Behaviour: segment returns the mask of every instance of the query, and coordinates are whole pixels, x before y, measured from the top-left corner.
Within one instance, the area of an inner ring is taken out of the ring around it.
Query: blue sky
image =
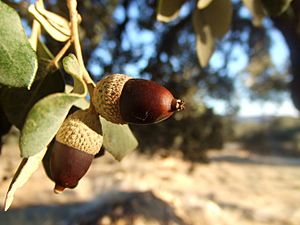
[[[283,102],[279,103],[270,102],[252,101],[248,98],[246,88],[243,84],[239,74],[246,66],[248,62],[248,58],[239,46],[235,46],[232,51],[236,60],[230,61],[229,68],[229,76],[237,78],[235,84],[238,90],[238,96],[235,97],[238,101],[240,107],[239,116],[285,115],[294,116],[298,116],[298,112],[294,107],[288,93],[285,96]],[[137,45],[141,42],[148,43],[144,51],[148,53],[139,61],[137,63],[124,65],[121,72],[127,73],[134,77],[139,77],[138,68],[142,68],[146,66],[149,58],[154,50],[151,43],[154,41],[154,36],[152,32],[143,31],[139,30],[139,39],[136,38],[136,24],[129,22],[127,29],[128,29],[127,35],[131,42]],[[289,65],[289,54],[288,49],[282,36],[276,29],[269,29],[270,35],[272,39],[272,48],[270,49],[271,59],[279,71],[283,71]],[[204,98],[204,100],[208,106],[214,109],[217,114],[226,114],[227,103],[216,99]],[[211,66],[216,68],[223,64],[224,56],[215,52],[210,62]],[[132,18],[139,16],[140,9],[137,4],[130,4],[129,17]],[[114,13],[114,19],[119,22],[123,20],[124,10],[122,7],[117,7]],[[105,58],[109,61],[111,60],[108,52],[102,48],[100,48],[94,53],[104,59]],[[89,68],[96,74],[102,74],[106,72],[101,67],[91,64]],[[179,16],[183,18],[187,12],[188,14],[188,8],[184,4]],[[241,11],[242,15],[246,17],[251,17],[250,12],[244,7]],[[265,18],[264,23],[267,27],[272,27],[271,21]],[[122,42],[123,47],[127,47],[130,48],[130,44],[125,41]],[[108,57],[102,57],[106,55]]]
[[[279,103],[269,101],[265,102],[257,101],[251,101],[247,96],[246,92],[241,91],[238,96],[239,100],[240,111],[238,113],[239,116],[252,116],[275,115],[281,116],[286,115],[293,116],[295,117],[300,115],[293,105],[288,93],[284,94],[283,102]],[[282,36],[281,33],[274,29],[270,31],[271,33],[272,43],[272,47],[270,50],[271,58],[273,62],[278,68],[283,70],[289,63],[289,53],[285,41]],[[236,61],[230,63],[229,67],[229,71],[232,76],[238,77],[239,73],[244,69],[248,62],[247,57],[242,50],[237,47],[232,50],[236,56]],[[226,103],[215,99],[205,99],[205,102],[211,107],[219,114],[226,114]],[[217,52],[215,52],[210,62],[212,66],[220,64],[223,59]]]
[[[237,116],[260,116],[273,115],[282,116],[286,115],[295,117],[299,116],[298,110],[294,107],[289,95],[289,93],[284,94],[283,102],[278,102],[266,101],[268,102],[254,101],[249,99],[246,92],[242,90],[246,87],[241,87],[242,85],[239,80],[237,80],[235,86],[240,86],[237,88],[241,89],[238,94],[237,99],[238,97],[239,105],[240,109]],[[283,71],[289,64],[289,53],[288,48],[283,37],[280,32],[275,29],[270,29],[270,34],[272,41],[272,46],[270,50],[270,53],[272,61],[276,66],[279,71]],[[238,77],[239,73],[245,68],[248,62],[247,56],[244,54],[243,50],[237,46],[232,50],[235,56],[236,60],[234,62],[230,62],[229,69],[229,73],[233,76]],[[222,114],[226,114],[226,103],[215,99],[205,99],[206,104],[213,108],[217,113]],[[221,60],[223,60],[222,56],[219,56],[217,52],[215,52],[210,62],[211,66],[222,64]],[[245,17],[251,17],[250,13],[244,6],[242,12]],[[271,21],[266,18],[263,23],[269,27],[272,27]]]

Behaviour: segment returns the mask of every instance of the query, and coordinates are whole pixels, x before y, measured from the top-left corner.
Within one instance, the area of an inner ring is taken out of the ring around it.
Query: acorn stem
[[[184,109],[185,108],[185,104],[184,101],[183,101],[180,99],[173,99],[171,103],[171,111],[180,111]]]
[[[77,9],[77,1],[75,0],[68,0],[67,3],[67,7],[68,5],[70,19],[71,29],[71,39],[74,45],[75,51],[77,58],[82,70],[83,70],[83,80],[84,80],[86,84],[91,84],[91,88],[89,88],[90,95],[92,95],[93,91],[90,89],[93,89],[95,87],[95,83],[94,82],[90,76],[84,64],[81,48],[79,36],[78,26],[79,18],[80,18]]]

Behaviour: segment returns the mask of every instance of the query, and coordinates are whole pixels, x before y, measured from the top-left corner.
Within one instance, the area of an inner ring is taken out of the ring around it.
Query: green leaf
[[[51,61],[52,55],[46,47],[39,43],[38,46],[37,51],[39,59],[39,66],[38,71],[36,76],[36,80],[29,91],[27,88],[14,88],[2,87],[0,94],[0,102],[7,117],[9,121],[20,129],[22,128],[25,121],[27,115],[29,111],[36,102],[42,98],[50,94],[58,92],[63,92],[65,86],[63,77],[60,71],[57,70],[53,72],[49,66],[49,62]]]
[[[86,98],[82,98],[75,102],[74,105],[75,106],[79,109],[85,109],[89,108],[90,104],[90,103]],[[74,87],[68,84],[66,84],[65,87],[65,92],[67,93],[71,93],[74,89]]]
[[[37,11],[37,10],[33,4],[31,4],[28,9],[28,10],[43,27],[51,37],[55,39],[57,41],[63,42],[67,41],[70,37],[70,30],[66,31],[66,30],[64,27],[60,27],[59,24],[53,23],[53,18],[50,19],[46,17],[41,13],[44,13],[44,11],[42,12]],[[54,15],[56,14],[51,14]]]
[[[56,73],[51,73],[46,76],[46,78],[33,84],[31,90],[27,90],[26,88],[4,88],[0,94],[1,100],[0,100],[3,106],[3,109],[9,121],[13,124],[20,129],[22,128],[25,121],[27,115],[29,111],[35,103],[44,97],[50,94],[64,91],[64,81],[62,76],[59,71],[54,72]]]
[[[230,27],[232,16],[233,10],[231,0],[225,0],[219,1],[212,1],[208,6],[201,10],[196,8],[193,13],[193,24],[196,35],[196,45],[198,58],[202,67],[207,66],[212,55],[214,50],[215,41],[222,38],[226,34]]]
[[[180,9],[185,0],[159,0],[157,12],[157,20],[164,22],[169,22],[173,20],[179,15]]]
[[[199,30],[201,31],[205,26],[209,26],[210,29],[214,38],[221,39],[228,31],[230,27],[232,17],[233,9],[232,5],[231,0],[223,0],[221,1],[212,1],[208,6],[203,9],[198,10],[196,9],[198,18],[194,18],[194,26],[196,31]]]
[[[57,93],[48,96],[44,98],[35,104],[28,114],[23,128],[21,133],[20,142],[21,153],[22,157],[27,157],[32,156],[36,154],[42,150],[46,146],[47,146],[54,137],[58,130],[60,126],[66,117],[71,107],[81,96],[76,94]]]
[[[221,1],[213,1],[203,10],[205,13],[205,17],[206,21],[210,21],[208,23],[212,30],[213,34],[216,39],[222,39],[227,32],[229,31],[231,24],[232,16],[233,12],[233,8],[231,0],[223,0]]]
[[[7,192],[4,205],[4,210],[7,211],[10,206],[11,205],[14,198],[14,195],[17,189],[21,188],[29,179],[32,175],[38,168],[46,152],[46,147],[45,149],[34,156],[27,158],[23,159],[20,164],[17,171],[14,176]]]
[[[194,28],[196,35],[196,49],[199,62],[202,67],[206,67],[207,66],[212,55],[214,51],[215,40],[210,26],[205,26],[203,18],[200,10],[195,9],[193,13],[193,18],[192,16]]]
[[[39,59],[45,59],[49,60],[50,58],[50,60],[54,58],[54,55],[52,53],[44,43],[39,40],[38,42],[37,49],[37,54]]]
[[[84,92],[85,91],[84,88],[88,88],[84,85],[82,85],[82,83],[83,73],[77,60],[75,55],[73,54],[69,54],[68,56],[63,59],[63,65],[66,72],[71,75],[74,79],[74,87],[73,92],[80,93]]]
[[[49,144],[56,134],[60,126],[66,117],[70,109],[74,103],[80,99],[85,97],[87,93],[87,88],[85,83],[83,82],[80,69],[78,69],[79,74],[71,74],[78,86],[77,91],[79,92],[67,93],[58,93],[50,95],[44,98],[37,102],[29,112],[22,130],[20,138],[20,142],[21,154],[24,157],[28,157],[36,154],[42,150]],[[64,61],[65,70],[70,71],[69,65],[73,66],[78,65],[76,58],[72,57],[67,57]]]
[[[49,73],[56,71],[57,69],[52,63],[52,61],[54,58],[53,54],[51,52],[47,47],[45,44],[40,41],[38,41],[37,47],[37,51],[36,51],[38,58],[38,69],[35,80],[36,81],[40,79],[43,79]]]
[[[37,69],[37,59],[36,55],[34,51],[31,47],[28,41],[22,26],[21,21],[16,11],[0,1],[0,35],[1,39],[0,46],[0,83],[12,87],[23,87],[30,88],[34,80]]]
[[[100,117],[103,133],[103,145],[107,151],[113,155],[117,160],[120,160],[125,156],[134,150],[138,145],[138,143],[136,139],[132,133],[128,125],[124,125],[116,124],[110,122],[101,117]]]

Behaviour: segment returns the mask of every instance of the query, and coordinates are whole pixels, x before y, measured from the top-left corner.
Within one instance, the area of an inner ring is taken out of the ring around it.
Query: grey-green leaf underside
[[[29,89],[34,80],[38,65],[36,55],[29,42],[22,26],[21,21],[16,11],[1,1],[0,2],[0,35],[1,39],[0,44],[0,84],[12,87],[25,87]]]

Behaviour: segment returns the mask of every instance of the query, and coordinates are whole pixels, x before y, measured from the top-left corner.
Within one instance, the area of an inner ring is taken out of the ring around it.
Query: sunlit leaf
[[[103,145],[105,148],[105,150],[112,154],[117,160],[120,160],[135,149],[137,147],[138,143],[136,139],[132,133],[128,125],[124,125],[116,124],[110,122],[101,117],[100,119],[102,127],[103,133]]]
[[[175,19],[178,15],[181,7],[185,0],[159,0],[158,4],[157,13],[157,20],[164,22],[169,22]]]
[[[29,6],[28,10],[43,27],[52,38],[58,41],[63,42],[67,41],[70,37],[69,35],[58,29],[59,28],[55,26],[46,19],[40,12],[36,10],[35,6],[33,4]]]
[[[90,102],[85,98],[82,98],[80,99],[74,103],[74,107],[75,106],[80,109],[86,109],[90,106]],[[65,92],[67,93],[71,93],[73,91],[74,87],[70,85],[66,84],[65,87]]]
[[[212,1],[206,8],[199,10],[198,8],[194,10],[192,20],[193,18],[193,24],[196,35],[196,46],[198,58],[202,67],[207,66],[212,55],[214,50],[215,41],[222,38],[228,31],[230,27],[232,16],[232,4],[230,0],[223,0],[221,1]]]
[[[30,88],[34,80],[37,69],[37,60],[36,55],[29,42],[24,31],[19,17],[15,10],[11,8],[1,1],[0,2],[0,35],[1,39],[0,44],[0,83],[12,87],[23,87]]]
[[[37,11],[43,16],[44,16],[47,21],[54,27],[58,30],[65,34],[65,35],[70,36],[71,34],[69,21],[63,17],[57,14],[47,10],[44,7],[42,3],[41,5],[41,1],[36,1],[36,5],[35,6]]]
[[[21,153],[23,157],[28,157],[36,154],[49,144],[57,132],[60,126],[66,117],[71,107],[81,96],[76,94],[56,93],[58,94],[53,94],[46,97],[37,102],[29,112],[27,116],[26,120],[21,133],[20,142]]]
[[[232,5],[231,0],[223,0],[221,1],[213,1],[205,8],[201,10],[199,10],[200,18],[198,18],[202,20],[203,26],[209,26],[215,38],[221,39],[228,31],[230,27],[232,17],[233,9]]]
[[[73,77],[74,81],[74,88],[72,92],[79,93],[87,92],[86,91],[87,88],[86,85],[83,85],[83,73],[79,64],[74,54],[69,54],[68,56],[63,59],[63,64],[65,71]]]
[[[244,4],[248,9],[251,13],[253,17],[253,19],[252,21],[255,26],[260,26],[262,25],[262,21],[266,14],[263,7],[261,0],[242,0]]]
[[[202,67],[206,67],[207,66],[212,55],[214,51],[215,40],[212,34],[210,27],[206,26],[204,28],[203,26],[201,33],[196,32],[196,49],[199,62]],[[194,13],[193,18],[197,18],[199,16],[195,15],[198,13]]]
[[[214,37],[212,33],[211,27],[204,24],[204,22],[202,14],[200,10],[195,9],[193,13],[192,20],[193,18],[193,24],[196,36],[196,49],[199,62],[202,67],[206,67],[207,66],[212,55],[213,54],[215,41]]]
[[[15,193],[19,188],[23,187],[32,175],[38,168],[46,152],[46,148],[45,148],[37,154],[31,157],[22,159],[17,171],[15,174],[7,192],[4,204],[4,210],[7,211],[11,205],[13,201]]]
[[[76,58],[72,57],[66,57],[64,60],[64,67],[66,71],[78,71],[79,74],[71,74],[77,87],[76,91],[71,93],[58,93],[50,95],[42,99],[35,104],[29,112],[22,130],[20,138],[20,143],[21,153],[23,157],[28,157],[36,154],[46,147],[54,137],[58,130],[60,126],[66,117],[70,109],[74,103],[80,99],[85,97],[87,93],[87,89],[86,85],[82,79],[82,74],[80,69],[73,68],[69,68],[69,66],[74,66],[78,65]],[[74,60],[77,62],[68,62]]]
[[[198,9],[203,9],[207,7],[213,0],[198,0],[198,1],[197,5]]]

